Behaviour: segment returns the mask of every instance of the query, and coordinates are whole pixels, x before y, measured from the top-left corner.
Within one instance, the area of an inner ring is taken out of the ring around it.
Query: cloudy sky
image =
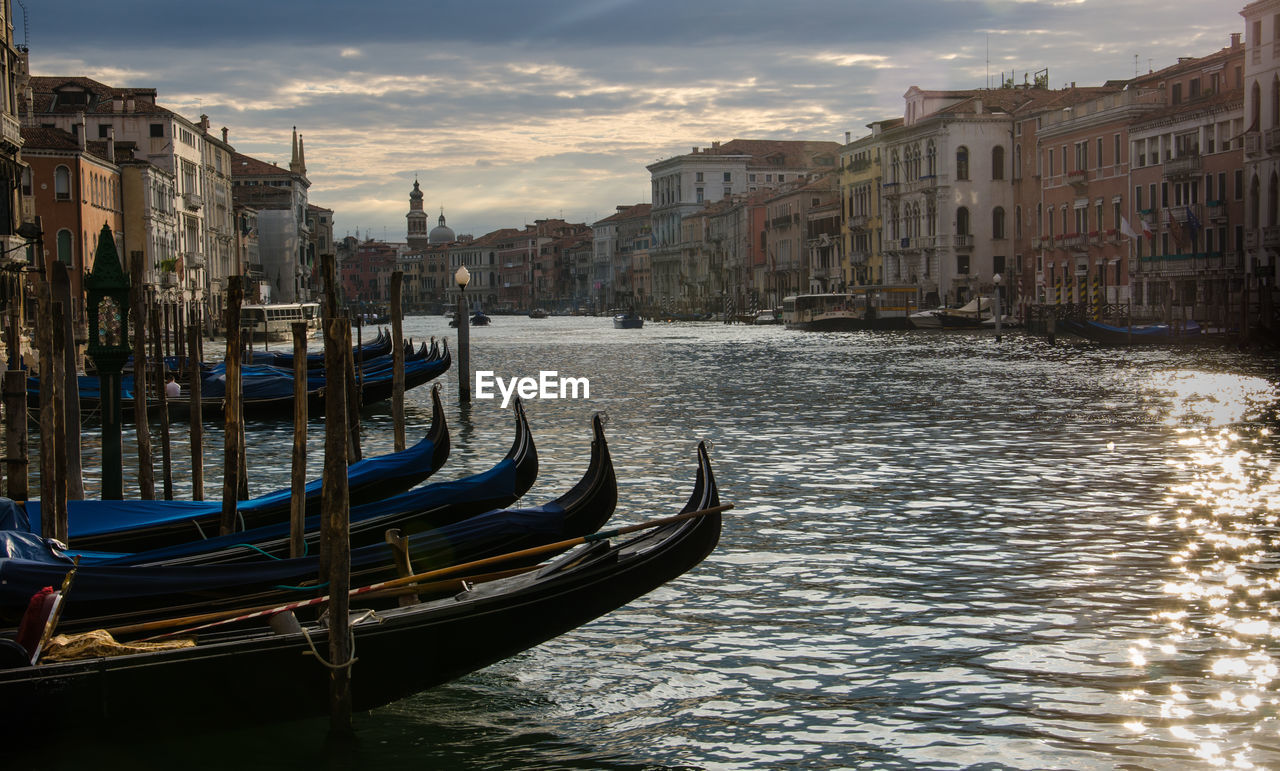
[[[115,86],[155,87],[161,104],[193,119],[207,113],[215,127],[227,126],[235,149],[266,161],[288,162],[292,126],[304,136],[312,202],[334,209],[337,233],[403,241],[409,190],[417,176],[433,220],[441,206],[454,230],[475,235],[553,217],[588,223],[612,214],[616,205],[649,201],[648,164],[718,140],[757,138],[843,141],[846,131],[859,138],[870,121],[901,115],[901,95],[909,88],[976,88],[1047,68],[1052,86],[1094,85],[1218,50],[1243,26],[1242,2],[1217,0],[752,0],[690,2],[686,0],[356,0],[224,0],[215,3],[121,0],[108,6],[85,0],[21,0],[14,0],[15,37],[29,44],[32,72],[42,75],[85,75]]]

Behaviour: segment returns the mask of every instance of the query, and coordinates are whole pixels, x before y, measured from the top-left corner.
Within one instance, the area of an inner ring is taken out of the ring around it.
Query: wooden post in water
[[[394,451],[399,452],[406,449],[404,405],[404,392],[405,382],[404,377],[405,357],[402,326],[402,294],[403,272],[398,270],[392,273],[390,284],[390,304],[392,339],[392,361],[393,367],[392,380],[391,410],[393,425]]]
[[[54,300],[51,304],[52,313],[48,317],[52,342],[50,374],[56,385],[52,395],[52,414],[53,454],[49,466],[42,464],[42,529],[52,533],[51,537],[64,543],[68,543],[67,500],[68,491],[65,399],[63,369],[65,358],[65,342],[62,336],[65,324],[66,306]],[[44,468],[52,468],[53,480],[46,485],[43,480]],[[48,531],[47,518],[52,520],[52,530]],[[51,491],[52,495],[46,495],[44,491]]]
[[[133,318],[133,332],[134,418],[139,467],[138,474],[140,497],[145,500],[151,500],[155,498],[154,465],[147,409],[148,360],[147,347],[147,302],[144,287],[144,252],[132,251],[130,257],[130,302]]]
[[[294,367],[294,433],[291,474],[290,543],[290,556],[295,559],[304,555],[304,545],[306,506],[305,494],[307,457],[307,433],[308,413],[307,390],[307,322],[292,323]]]
[[[7,494],[12,501],[27,501],[29,494],[28,463],[27,398],[26,371],[10,369],[6,371],[4,377],[4,400],[6,424],[5,433],[5,443]]]
[[[351,660],[349,624],[349,606],[350,570],[348,458],[346,379],[326,377],[325,452],[322,495],[321,581],[328,581],[329,607],[329,660],[334,669],[330,669],[330,727],[332,732],[344,734],[351,732],[351,692],[349,664]],[[325,373],[343,372],[344,361],[352,360],[350,320],[344,317],[330,317],[325,320]]]
[[[225,417],[222,515],[220,523],[220,534],[229,534],[234,530],[237,506],[242,481],[240,477],[244,462],[242,408],[240,311],[243,300],[243,277],[236,275],[228,276],[226,319],[227,337],[226,341],[224,413]]]
[[[150,312],[151,337],[155,356],[156,390],[160,427],[163,500],[173,500],[172,463],[170,429],[166,383],[167,366],[163,351],[162,324],[161,319],[162,309],[153,307]]]
[[[80,414],[77,356],[72,315],[71,286],[66,264],[59,261],[52,264],[54,280],[52,284],[53,300],[63,308],[61,325],[53,330],[55,337],[55,348],[61,349],[62,393],[62,413],[59,443],[64,449],[59,456],[59,461],[65,461],[65,491],[68,500],[83,500],[84,496],[81,454],[81,441],[79,428]]]
[[[343,358],[343,367],[341,371],[345,374],[347,403],[348,437],[349,446],[348,455],[348,462],[355,462],[361,460],[362,456],[360,440],[360,411],[362,390],[357,379],[354,355],[349,344],[347,353]],[[347,329],[347,341],[351,339],[350,329]],[[326,370],[326,382],[328,382],[328,374],[331,370]]]
[[[53,313],[50,284],[41,277],[37,283],[37,299],[39,307],[39,318],[47,321],[37,325],[36,338],[40,370],[40,455],[41,499],[45,509],[41,518],[41,534],[47,538],[56,538],[57,515],[56,508],[58,497],[55,487],[58,482],[55,465],[55,459],[58,452],[55,413],[57,409],[57,393],[61,387],[61,380],[58,375],[53,340]]]
[[[201,348],[200,325],[194,322],[189,325],[187,339],[187,361],[188,365],[190,444],[191,450],[192,500],[204,500],[203,475],[203,435],[202,412],[201,373],[202,357],[200,353]]]

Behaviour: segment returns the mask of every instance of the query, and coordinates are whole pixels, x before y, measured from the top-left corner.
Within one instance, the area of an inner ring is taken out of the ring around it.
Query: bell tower
[[[410,204],[410,210],[407,214],[407,242],[411,250],[416,251],[425,250],[429,244],[428,223],[428,217],[423,208],[423,197],[418,180],[415,178],[413,188],[409,196]]]

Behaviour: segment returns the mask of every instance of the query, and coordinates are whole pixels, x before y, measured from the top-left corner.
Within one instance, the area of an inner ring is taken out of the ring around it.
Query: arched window
[[[1252,109],[1251,113],[1252,123],[1250,130],[1260,130],[1261,100],[1261,88],[1256,80],[1251,88],[1252,104]]]
[[[1015,238],[1022,239],[1022,210],[1021,206],[1015,206]]]
[[[1250,187],[1249,206],[1249,219],[1250,227],[1257,228],[1261,226],[1260,215],[1260,182],[1256,174],[1252,178]]]
[[[57,250],[57,260],[69,266],[73,264],[73,244],[71,231],[67,229],[63,229],[58,231],[56,238]]]
[[[992,180],[1004,180],[1004,148],[998,145],[992,148]]]
[[[1267,205],[1267,225],[1273,227],[1280,223],[1278,215],[1280,215],[1280,203],[1277,202],[1280,197],[1280,180],[1274,170],[1271,175],[1269,187],[1269,195]]]
[[[956,150],[956,178],[959,180],[967,180],[969,177],[969,154],[967,147],[961,146]]]
[[[970,235],[970,219],[967,207],[959,207],[956,213],[956,233],[959,235]]]
[[[992,219],[992,235],[993,239],[1001,239],[1005,238],[1005,210],[1001,207],[997,207],[993,210]]]
[[[71,199],[70,182],[71,184],[69,167],[59,165],[55,170],[55,200],[63,201],[67,201]]]
[[[931,139],[927,144],[926,153],[926,161],[927,175],[931,176],[935,176],[937,172],[937,151],[934,143]]]
[[[900,161],[898,152],[895,150],[891,155],[891,177],[890,181],[895,183],[900,181]]]
[[[1271,126],[1276,127],[1280,126],[1280,75],[1274,77],[1271,89]]]

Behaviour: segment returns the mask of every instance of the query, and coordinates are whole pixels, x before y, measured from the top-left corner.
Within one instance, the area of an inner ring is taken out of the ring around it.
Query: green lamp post
[[[102,475],[101,498],[105,500],[122,500],[121,377],[123,365],[131,353],[128,308],[130,282],[120,263],[110,228],[104,224],[99,236],[93,269],[85,279],[89,328],[89,340],[86,353],[93,360],[99,376],[102,405]]]

